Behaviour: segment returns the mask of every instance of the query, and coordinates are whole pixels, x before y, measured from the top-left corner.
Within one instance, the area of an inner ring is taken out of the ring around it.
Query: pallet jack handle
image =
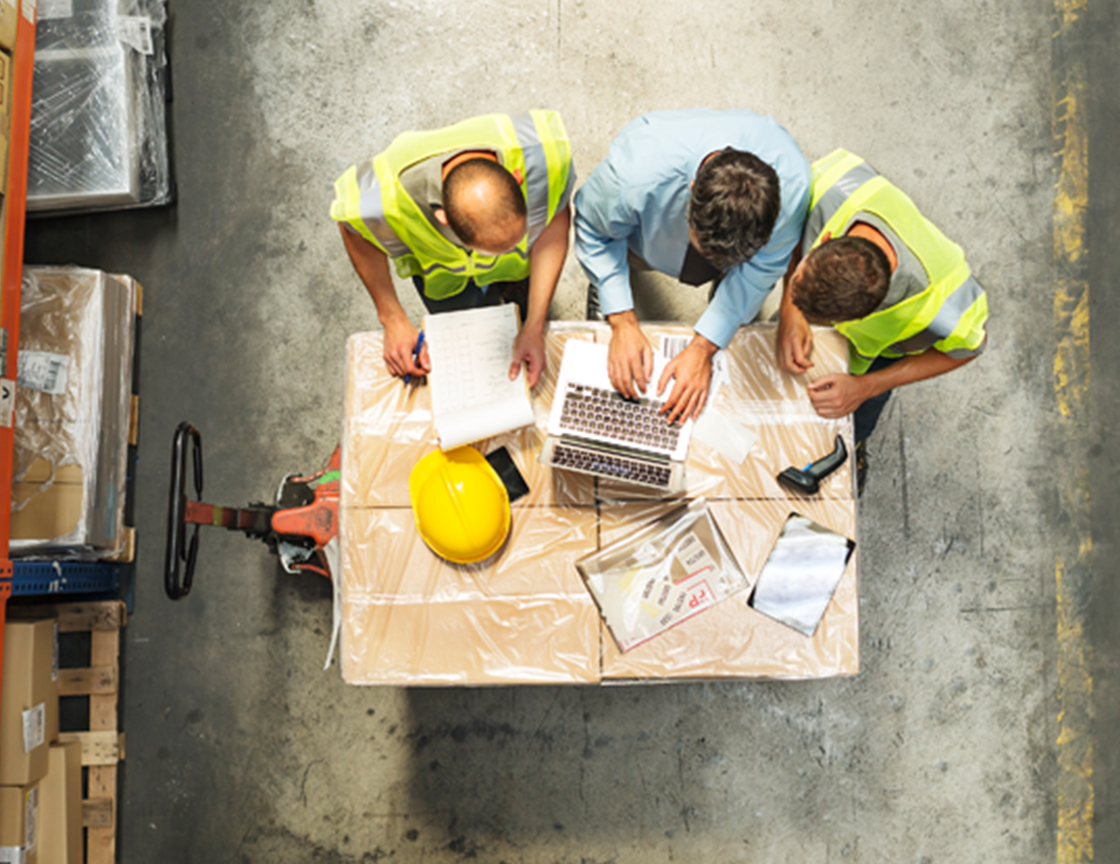
[[[173,444],[165,566],[165,591],[170,599],[177,600],[187,595],[191,589],[198,550],[199,524],[195,523],[189,546],[186,542],[187,508],[186,480],[188,446],[192,457],[194,486],[198,501],[202,501],[203,478],[201,433],[185,420],[177,427]],[[184,569],[180,576],[181,565]]]

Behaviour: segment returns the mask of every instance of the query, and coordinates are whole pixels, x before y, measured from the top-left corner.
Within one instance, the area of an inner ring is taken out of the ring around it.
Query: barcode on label
[[[690,339],[685,336],[662,336],[661,344],[663,357],[669,361],[686,348]]]

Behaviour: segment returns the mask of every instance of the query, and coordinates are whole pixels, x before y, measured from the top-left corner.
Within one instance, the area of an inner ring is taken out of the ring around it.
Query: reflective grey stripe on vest
[[[810,246],[814,243],[827,223],[843,204],[860,186],[879,175],[877,171],[867,163],[863,162],[849,170],[821,196],[807,218],[803,236],[803,254],[807,254]]]
[[[372,160],[368,160],[357,168],[357,181],[359,189],[359,212],[365,226],[382,245],[391,258],[395,258],[410,254],[410,250],[389,227],[384,216],[380,184],[373,166]]]
[[[500,259],[496,258],[490,263],[483,263],[476,260],[474,264],[476,272],[484,273],[492,269],[498,265]],[[515,247],[502,255],[501,258],[510,255],[515,255],[523,261],[528,260],[528,255],[521,252],[521,250]]]
[[[970,275],[963,283],[954,290],[941,306],[934,318],[925,329],[901,342],[891,345],[889,350],[904,354],[920,353],[951,334],[964,314],[984,293],[984,289],[976,279]],[[972,356],[970,351],[963,356]],[[951,357],[955,355],[949,351]]]
[[[525,188],[527,200],[528,220],[527,233],[530,247],[548,224],[549,185],[549,173],[546,155],[531,114],[527,112],[511,115],[514,128],[523,153],[525,164]]]
[[[467,270],[466,266],[460,267],[450,267],[441,263],[434,263],[426,268],[421,268],[422,275],[427,276],[438,270],[442,270],[450,273],[459,274],[465,274]]]

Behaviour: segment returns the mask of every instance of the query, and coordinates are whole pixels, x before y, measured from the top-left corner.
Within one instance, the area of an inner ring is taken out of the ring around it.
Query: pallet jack
[[[199,543],[199,527],[211,526],[244,532],[247,537],[262,540],[279,559],[285,571],[291,573],[313,573],[332,579],[324,549],[337,535],[340,482],[340,446],[336,446],[325,467],[309,476],[287,475],[280,483],[273,506],[258,501],[244,508],[231,508],[203,502],[202,438],[199,430],[189,423],[181,422],[176,430],[173,443],[165,568],[165,592],[173,601],[183,598],[191,591]],[[187,497],[188,450],[190,457],[196,501]],[[187,525],[195,526],[188,542]]]

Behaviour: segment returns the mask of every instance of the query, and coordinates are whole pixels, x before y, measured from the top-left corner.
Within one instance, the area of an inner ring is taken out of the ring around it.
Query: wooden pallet
[[[58,617],[60,633],[89,631],[91,635],[91,660],[88,668],[63,668],[59,670],[60,696],[89,696],[89,731],[61,733],[60,741],[77,741],[81,743],[83,772],[87,774],[87,794],[83,802],[83,825],[87,828],[85,864],[113,864],[116,858],[117,792],[117,763],[125,758],[125,736],[118,726],[120,631],[126,624],[127,617],[124,602],[115,601],[57,604],[52,608]]]

